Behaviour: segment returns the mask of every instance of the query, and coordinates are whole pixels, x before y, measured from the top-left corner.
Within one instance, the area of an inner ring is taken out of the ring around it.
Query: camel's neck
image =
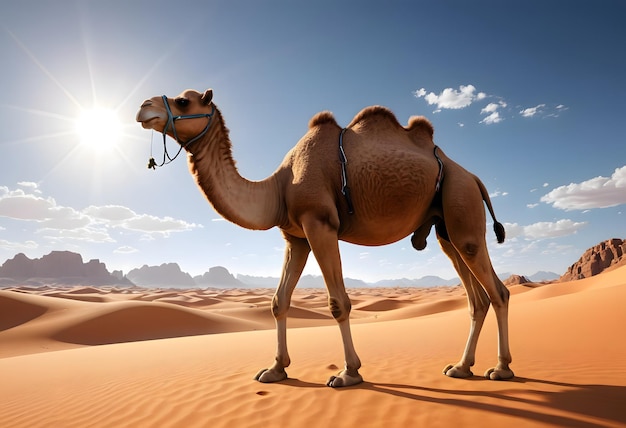
[[[232,155],[232,147],[229,138],[229,131],[225,126],[220,112],[216,109],[215,116],[211,127],[205,136],[191,146],[191,153],[188,157],[190,171],[195,178],[197,183],[216,211],[226,219],[238,225],[248,229],[269,229],[279,223],[280,201],[275,175],[261,181],[250,181],[240,176],[236,168]]]

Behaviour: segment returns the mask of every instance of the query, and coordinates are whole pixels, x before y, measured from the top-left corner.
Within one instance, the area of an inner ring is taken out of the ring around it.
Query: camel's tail
[[[475,179],[480,189],[481,193],[483,199],[494,222],[494,231],[496,235],[498,243],[503,243],[505,239],[505,228],[501,223],[497,221],[495,215],[488,192],[486,188],[482,182],[478,177],[474,176]]]

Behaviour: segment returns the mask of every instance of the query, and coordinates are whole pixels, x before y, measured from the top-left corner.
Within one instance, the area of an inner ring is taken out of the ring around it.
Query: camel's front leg
[[[352,339],[349,320],[348,318],[343,321],[339,322],[339,326],[343,341],[345,360],[345,368],[335,376],[331,376],[327,382],[327,386],[334,387],[334,388],[353,385],[363,382],[363,379],[358,370],[361,366],[361,362],[355,350]]]
[[[349,317],[351,309],[351,302],[346,292],[343,280],[338,242],[336,229],[330,224],[313,219],[309,222],[303,222],[303,226],[313,252],[320,266],[328,292],[329,307],[333,316],[338,323],[342,337],[345,360],[345,368],[335,376],[330,377],[326,386],[335,387],[349,386],[360,383],[364,380],[359,373],[361,363],[354,347],[351,334]]]
[[[285,368],[289,366],[290,362],[290,358],[288,353],[286,337],[286,327],[287,315],[290,305],[292,295],[306,263],[310,249],[308,242],[304,239],[295,238],[285,234],[283,234],[286,241],[286,247],[282,275],[277,289],[272,301],[272,311],[276,322],[277,334],[277,352],[275,360],[273,364],[270,368],[260,370],[256,375],[255,379],[264,383],[278,382],[287,378],[287,374]]]

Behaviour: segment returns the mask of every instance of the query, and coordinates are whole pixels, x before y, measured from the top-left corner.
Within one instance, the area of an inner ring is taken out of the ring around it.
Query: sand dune
[[[272,290],[165,290],[80,287],[14,287],[0,290],[0,422],[1,427],[102,426],[212,427],[421,426],[626,427],[626,342],[622,328],[626,323],[626,265],[591,278],[569,283],[512,285],[510,325],[513,368],[517,376],[512,382],[486,381],[479,375],[496,362],[496,328],[493,313],[487,319],[479,344],[474,378],[464,380],[450,379],[440,373],[445,365],[459,360],[470,324],[461,287],[364,289],[349,290],[353,301],[353,336],[363,364],[364,384],[340,390],[328,389],[323,383],[344,364],[339,332],[328,310],[325,290],[295,290],[290,315],[288,338],[292,362],[288,380],[277,384],[261,384],[252,380],[254,373],[272,363],[276,340],[270,308]]]

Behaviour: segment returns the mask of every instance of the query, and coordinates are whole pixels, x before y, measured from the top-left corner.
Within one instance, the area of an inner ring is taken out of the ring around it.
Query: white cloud
[[[540,104],[534,107],[524,109],[520,111],[520,114],[524,117],[533,117],[545,107],[545,104]]]
[[[13,242],[1,239],[0,240],[0,248],[6,249],[12,251],[23,251],[37,248],[38,244],[34,241],[29,240],[22,243],[20,242]]]
[[[111,222],[115,223],[130,219],[137,215],[136,213],[127,207],[117,205],[95,206],[93,205],[86,208],[83,212],[93,218],[107,222]]]
[[[508,192],[504,192],[499,190],[496,190],[496,191],[489,194],[490,199],[491,198],[495,198],[501,196],[507,196],[508,194]]]
[[[587,224],[587,222],[575,222],[569,219],[564,219],[554,222],[540,222],[524,227],[524,236],[531,239],[536,239],[553,238],[570,235],[575,233]]]
[[[498,123],[504,120],[500,115],[501,114],[497,111],[500,107],[504,108],[508,105],[502,100],[497,103],[490,103],[485,107],[481,110],[481,114],[488,114],[483,120],[478,123],[483,123],[487,125]]]
[[[69,239],[96,242],[115,242],[108,233],[109,228],[118,228],[148,234],[155,234],[161,236],[167,236],[171,233],[191,230],[202,226],[169,217],[159,217],[147,214],[139,214],[127,207],[116,205],[90,206],[82,210],[60,205],[53,198],[40,196],[38,185],[30,182],[23,182],[19,184],[25,189],[16,189],[12,190],[4,186],[0,186],[0,216],[23,221],[36,222],[40,228],[39,232],[44,234],[47,238],[55,240]]]
[[[494,103],[489,103],[488,105],[481,110],[481,114],[490,113],[494,112],[497,110],[498,106],[498,104]]]
[[[499,114],[498,112],[494,112],[489,115],[479,122],[479,123],[483,123],[487,125],[498,123],[502,121],[503,119]]]
[[[17,182],[18,186],[24,187],[31,190],[31,191],[36,193],[40,193],[42,192],[38,189],[39,185],[38,184],[34,182],[29,182],[26,181],[22,182]]]
[[[626,165],[616,169],[610,177],[599,176],[579,183],[570,183],[569,185],[557,187],[542,197],[541,201],[552,205],[556,208],[567,210],[581,210],[597,208],[606,208],[626,204]]]
[[[123,254],[129,254],[134,253],[139,251],[135,248],[130,246],[122,246],[113,251],[114,253]]]
[[[559,117],[560,113],[569,109],[564,105],[560,104],[555,107],[551,107],[544,103],[542,103],[532,107],[524,108],[518,112],[523,117],[529,118],[538,117],[542,118],[551,117]]]
[[[504,225],[506,233],[506,239],[508,240],[513,239],[518,237],[522,237],[524,233],[523,226],[519,225],[516,223],[504,223]]]
[[[43,236],[43,237],[54,243],[68,241],[81,241],[95,243],[111,243],[116,241],[111,237],[106,229],[90,227],[83,227],[85,228],[65,229],[42,229],[37,232]]]
[[[579,230],[587,225],[587,222],[576,222],[569,219],[562,219],[555,222],[539,222],[529,225],[524,226],[516,223],[504,223],[507,238],[512,239],[520,237],[526,239],[532,240],[554,238],[575,234]]]
[[[458,89],[450,88],[445,88],[438,94],[423,88],[413,91],[413,95],[417,98],[422,98],[430,105],[438,106],[434,113],[440,112],[444,109],[462,109],[467,107],[476,102],[484,100],[488,98],[500,100],[497,102],[491,102],[481,109],[481,114],[486,115],[479,123],[490,125],[499,123],[505,120],[501,110],[507,108],[507,104],[501,97],[493,95],[488,95],[483,92],[477,92],[475,85],[467,84],[469,85],[460,85]],[[562,104],[554,106],[548,106],[544,102],[533,107],[523,108],[519,111],[520,116],[529,118],[534,117],[558,117],[561,113],[569,108]],[[460,122],[458,126],[463,126]]]
[[[436,105],[440,109],[458,109],[465,108],[475,101],[484,99],[487,94],[480,92],[476,94],[476,88],[472,84],[468,85],[460,85],[459,89],[448,88],[444,89],[441,93],[437,94],[433,92],[428,92],[423,88],[414,91],[414,96],[418,98],[423,98],[427,101],[429,105]]]
[[[88,226],[92,223],[92,219],[70,207],[55,206],[48,211],[49,217],[39,223],[43,228],[56,229],[67,229],[67,230],[83,228]]]
[[[56,202],[51,198],[44,198],[30,194],[26,194],[22,189],[10,190],[4,186],[0,195],[0,216],[21,220],[25,220],[42,221],[52,217],[51,212],[56,206]]]
[[[138,215],[123,222],[122,227],[126,229],[150,233],[160,233],[167,236],[172,232],[175,232],[191,230],[197,226],[197,225],[169,217],[160,218],[155,216],[145,214],[141,215]]]

